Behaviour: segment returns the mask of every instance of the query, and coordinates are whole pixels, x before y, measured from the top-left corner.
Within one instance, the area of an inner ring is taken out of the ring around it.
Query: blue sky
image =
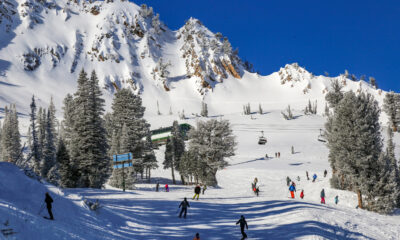
[[[246,59],[253,63],[256,69],[265,75],[277,71],[287,63],[297,62],[311,72],[318,75],[328,71],[331,77],[343,73],[345,69],[359,77],[363,75],[374,76],[380,88],[400,92],[400,1],[388,0],[377,1],[367,0],[360,1],[344,0],[327,1],[319,0],[296,1],[288,0],[284,1],[258,0],[203,0],[199,1],[187,0],[133,0],[137,4],[145,3],[153,7],[156,12],[160,14],[160,19],[173,30],[180,28],[188,18],[193,17],[198,19],[213,32],[219,32],[228,37],[234,48],[238,48],[241,59]]]

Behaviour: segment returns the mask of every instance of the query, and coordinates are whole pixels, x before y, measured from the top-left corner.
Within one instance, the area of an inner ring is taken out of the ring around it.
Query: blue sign
[[[113,155],[113,160],[114,162],[125,161],[132,160],[133,158],[132,153],[127,153],[125,154]]]
[[[120,164],[114,165],[114,169],[117,169],[125,167],[131,167],[134,165],[131,163],[123,163],[125,164]]]
[[[123,154],[113,155],[113,160],[114,164],[113,168],[116,169],[118,169],[128,167],[132,167],[133,165],[132,163],[133,157],[132,153],[125,153],[127,154]]]

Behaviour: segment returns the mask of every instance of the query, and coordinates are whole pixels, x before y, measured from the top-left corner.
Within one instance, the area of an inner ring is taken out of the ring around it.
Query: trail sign
[[[125,175],[124,168],[127,167],[132,167],[133,165],[133,157],[132,153],[125,153],[127,154],[123,154],[113,155],[113,168],[116,169],[122,169],[122,186],[124,192],[125,190]]]

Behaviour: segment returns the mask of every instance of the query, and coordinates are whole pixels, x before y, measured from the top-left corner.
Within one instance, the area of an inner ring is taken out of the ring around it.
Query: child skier
[[[291,194],[291,198],[293,198],[294,200],[295,196],[294,193],[296,190],[294,183],[294,181],[291,186],[290,185],[289,190]]]
[[[304,190],[302,190],[300,196],[301,199],[305,198],[304,197]]]

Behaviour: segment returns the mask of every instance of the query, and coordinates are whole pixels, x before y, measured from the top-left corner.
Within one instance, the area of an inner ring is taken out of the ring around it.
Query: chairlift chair
[[[326,135],[322,133],[322,129],[320,129],[320,133],[318,137],[318,141],[322,142],[326,142],[325,136]]]
[[[267,140],[264,136],[263,131],[261,131],[262,134],[259,138],[258,144],[261,145],[265,145],[267,142]]]

